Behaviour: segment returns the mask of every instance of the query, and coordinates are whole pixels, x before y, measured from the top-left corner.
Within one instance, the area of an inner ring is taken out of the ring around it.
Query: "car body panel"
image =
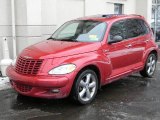
[[[27,56],[32,57],[36,59],[43,59],[50,58],[61,57],[73,55],[80,54],[87,52],[94,51],[98,49],[101,45],[101,43],[97,42],[98,43],[78,42],[68,42],[62,41],[50,40],[46,41],[45,39],[45,41],[38,43],[29,47],[25,49],[21,52],[21,56]]]
[[[80,20],[94,20],[104,22],[106,22],[108,26],[105,33],[103,40],[98,42],[73,42],[52,40],[44,41],[33,45],[25,49],[21,52],[19,56],[24,57],[27,59],[43,59],[43,62],[36,76],[28,75],[23,75],[16,72],[15,67],[11,65],[7,69],[7,73],[12,83],[13,88],[18,92],[24,95],[36,97],[49,98],[63,98],[69,96],[77,76],[85,67],[93,66],[97,68],[99,72],[99,81],[100,87],[114,81],[120,78],[141,70],[144,68],[146,60],[151,51],[156,51],[158,54],[158,46],[155,44],[153,34],[151,30],[148,34],[119,42],[111,44],[108,43],[108,37],[112,24],[117,21],[132,18],[140,19],[144,20],[144,18],[140,16],[136,15],[130,15],[126,16],[120,16],[108,18],[96,18],[88,17],[77,19]],[[49,71],[57,67],[66,64],[72,64],[76,65],[76,70],[68,74],[62,75],[49,75]],[[16,83],[20,84],[25,85],[31,86],[33,89],[29,92],[25,92],[21,91],[16,87]],[[51,90],[53,89],[58,89],[61,91],[58,93],[52,93]]]

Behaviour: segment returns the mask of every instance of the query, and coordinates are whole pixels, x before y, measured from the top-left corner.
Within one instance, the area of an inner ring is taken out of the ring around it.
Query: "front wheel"
[[[98,87],[98,79],[96,74],[93,70],[87,69],[89,70],[86,70],[80,73],[77,78],[74,84],[72,91],[72,96],[75,101],[79,103],[85,105],[83,104],[88,104],[92,102],[95,97],[97,93]]]
[[[141,71],[140,72],[141,75],[145,77],[149,77],[149,78],[153,77],[154,74],[156,69],[157,59],[156,55],[152,53],[152,54],[149,55],[146,62],[144,69]]]

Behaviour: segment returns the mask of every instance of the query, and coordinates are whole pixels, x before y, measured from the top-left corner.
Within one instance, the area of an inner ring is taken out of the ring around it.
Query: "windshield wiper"
[[[56,40],[64,41],[77,42],[79,42],[77,40],[73,39],[65,38],[67,39],[63,38],[65,39],[58,39]]]
[[[64,38],[58,39],[51,37],[50,37],[46,40],[51,40],[49,39],[60,41],[66,41],[75,42],[79,42],[77,40],[73,39],[66,38],[62,39]]]
[[[51,40],[49,39],[55,40],[55,38],[51,37],[50,37],[46,40]]]

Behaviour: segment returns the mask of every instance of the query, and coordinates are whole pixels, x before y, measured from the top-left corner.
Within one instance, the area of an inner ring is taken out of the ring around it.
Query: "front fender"
[[[74,63],[77,67],[76,72],[78,73],[84,68],[88,66],[92,65],[97,67],[100,73],[100,76],[101,80],[100,80],[102,85],[106,83],[105,81],[110,75],[112,71],[112,67],[110,63],[109,59],[105,58],[107,57],[101,56],[104,55],[100,52],[102,51],[96,51],[88,53],[87,53],[80,55],[72,57],[66,60],[67,63],[72,62],[70,63]]]
[[[76,65],[76,69],[74,73],[76,73],[74,77],[76,77],[77,74],[84,68],[90,65],[92,65],[96,66],[99,70],[101,78],[101,84],[104,84],[106,79],[107,78],[109,77],[112,71],[111,72],[112,68],[111,65],[109,61],[110,60],[105,57],[101,55],[104,55],[100,52],[103,52],[99,50],[100,51],[95,51],[81,54],[77,55],[69,56],[67,57],[55,58],[52,60],[48,60],[48,61],[42,69],[43,69],[41,74],[48,74],[49,71],[54,68],[64,64],[68,64],[71,63]],[[69,76],[68,74],[65,76]]]

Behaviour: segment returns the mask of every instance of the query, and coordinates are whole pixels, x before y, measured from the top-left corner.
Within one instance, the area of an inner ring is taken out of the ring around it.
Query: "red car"
[[[158,47],[154,41],[155,39],[153,35],[152,31],[147,23],[142,16],[136,15],[97,15],[99,16],[94,16],[76,19],[65,23],[47,40],[33,45],[23,50],[18,57],[16,63],[11,65],[7,69],[7,74],[10,78],[11,84],[16,91],[21,94],[27,96],[37,97],[44,98],[62,98],[66,97],[70,95],[73,99],[81,104],[87,104],[91,102],[95,98],[98,89],[102,86],[129,75],[136,72],[140,72],[141,75],[145,77],[152,77],[154,74],[158,57]]]

